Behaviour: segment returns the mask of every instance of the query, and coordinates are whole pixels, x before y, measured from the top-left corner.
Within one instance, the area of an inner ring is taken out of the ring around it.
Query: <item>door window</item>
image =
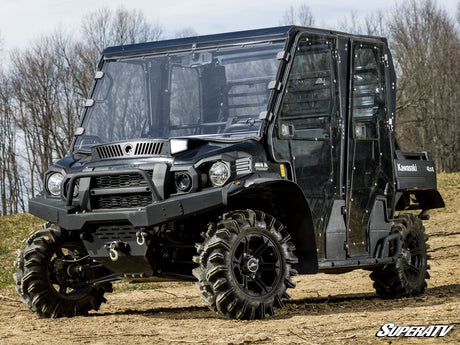
[[[349,252],[358,254],[367,251],[367,234],[372,208],[377,195],[384,195],[391,178],[392,173],[386,173],[388,168],[383,162],[387,156],[391,154],[390,137],[388,133],[389,129],[385,122],[387,117],[385,87],[384,48],[382,44],[353,42],[351,113],[349,136],[349,163],[348,167],[349,187],[347,203],[348,207],[348,232]]]

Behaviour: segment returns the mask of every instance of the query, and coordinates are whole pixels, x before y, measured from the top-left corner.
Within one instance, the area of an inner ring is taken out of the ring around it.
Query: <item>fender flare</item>
[[[423,190],[419,190],[411,191],[407,190],[399,191],[396,202],[396,210],[400,211],[404,210],[408,208],[410,204],[410,197],[412,194],[415,198],[418,204],[416,208],[424,211],[437,208],[442,208],[446,206],[441,195],[438,190],[434,189],[425,189]]]
[[[241,181],[241,187],[228,189],[226,197],[228,205],[234,205],[237,209],[239,204],[249,208],[261,209],[263,203],[259,196],[274,206],[270,207],[265,207],[261,210],[270,213],[281,221],[287,228],[292,238],[291,240],[296,247],[295,253],[299,260],[298,264],[293,266],[299,273],[306,274],[314,274],[318,272],[318,263],[315,233],[312,216],[309,204],[299,186],[291,181],[258,176],[253,176]]]

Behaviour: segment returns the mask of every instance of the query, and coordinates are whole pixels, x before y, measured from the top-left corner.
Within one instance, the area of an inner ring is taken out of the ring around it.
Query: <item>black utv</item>
[[[195,279],[209,308],[226,318],[246,319],[263,318],[282,307],[295,274],[341,273],[356,269],[369,269],[378,295],[384,297],[416,296],[424,292],[428,275],[427,236],[421,221],[429,218],[427,210],[445,206],[436,186],[435,164],[428,153],[404,153],[399,150],[394,136],[396,79],[393,62],[385,39],[293,26],[289,26],[112,47],[105,49],[95,75],[95,81],[80,127],[76,129],[69,155],[52,165],[44,177],[44,192],[29,201],[29,212],[49,222],[26,241],[26,249],[18,251],[16,289],[30,309],[43,317],[84,315],[100,307],[115,280],[145,281],[171,279]]]

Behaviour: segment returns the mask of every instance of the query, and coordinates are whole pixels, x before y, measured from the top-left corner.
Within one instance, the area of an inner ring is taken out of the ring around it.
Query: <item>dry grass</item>
[[[16,251],[24,246],[23,244],[23,240],[28,237],[31,232],[40,228],[40,225],[44,223],[44,221],[27,213],[0,217],[0,289],[10,285],[14,283],[12,275],[15,270],[13,263],[16,258]]]

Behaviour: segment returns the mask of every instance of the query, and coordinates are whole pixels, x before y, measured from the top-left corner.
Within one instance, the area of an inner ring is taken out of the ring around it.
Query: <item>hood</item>
[[[95,166],[130,165],[139,161],[167,161],[172,165],[193,164],[200,160],[211,156],[234,152],[244,152],[254,155],[261,155],[261,142],[257,139],[253,138],[235,139],[230,140],[211,138],[179,138],[177,139],[138,139],[93,146],[90,153],[75,152],[74,154],[57,161],[54,165],[68,171],[77,171],[87,167]]]

